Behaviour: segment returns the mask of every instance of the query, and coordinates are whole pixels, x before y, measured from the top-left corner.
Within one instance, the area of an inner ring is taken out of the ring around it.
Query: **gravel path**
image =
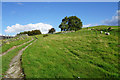
[[[21,66],[21,57],[22,53],[26,48],[32,44],[31,42],[29,45],[28,45],[24,48],[19,51],[18,55],[13,58],[10,64],[10,67],[6,73],[7,74],[3,77],[6,78],[22,78],[20,79],[24,78],[24,76]],[[35,39],[34,43],[36,41]]]
[[[17,46],[13,46],[13,47],[9,49],[5,52],[1,54],[0,55],[1,56],[5,55],[6,54],[10,51],[16,48],[28,43],[32,41],[34,39],[29,40],[29,41],[24,43]]]

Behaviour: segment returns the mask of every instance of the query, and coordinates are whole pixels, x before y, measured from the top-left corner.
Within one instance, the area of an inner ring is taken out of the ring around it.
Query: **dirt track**
[[[34,39],[29,40],[29,41],[24,43],[17,46],[13,46],[13,47],[9,49],[5,52],[1,54],[0,55],[1,56],[5,55],[6,54],[10,51],[16,48],[28,43],[32,41]]]
[[[32,44],[31,42],[29,45],[28,45],[24,48],[19,51],[18,55],[13,58],[10,64],[10,67],[6,73],[7,74],[3,77],[5,78],[24,78],[24,76],[21,66],[21,56],[23,52],[26,48]],[[34,43],[36,41],[35,39]]]

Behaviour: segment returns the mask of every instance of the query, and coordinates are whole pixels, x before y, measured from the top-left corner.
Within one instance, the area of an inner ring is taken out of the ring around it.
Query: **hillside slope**
[[[110,35],[100,34],[100,31],[89,30],[85,28],[79,31],[70,33],[62,34],[49,34],[48,36],[44,37],[41,35],[37,36],[38,38],[38,40],[31,46],[25,50],[22,56],[22,63],[23,63],[22,67],[26,76],[26,78],[78,78],[76,77],[85,78],[98,78],[111,77],[115,77],[115,78],[119,77],[120,72],[118,70],[118,55],[119,57],[118,50],[118,27],[114,26],[112,26],[113,31],[110,31]],[[104,26],[102,29],[106,30],[109,26],[108,27]],[[98,26],[93,28],[97,28],[98,30]]]

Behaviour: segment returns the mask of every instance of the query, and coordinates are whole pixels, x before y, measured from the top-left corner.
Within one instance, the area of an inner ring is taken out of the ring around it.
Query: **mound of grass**
[[[43,37],[47,37],[48,35],[49,34],[44,34]]]
[[[84,29],[73,33],[59,34],[53,34],[49,36],[44,38],[40,35],[37,41],[31,46],[25,50],[22,56],[22,63],[23,63],[22,67],[26,76],[26,78],[78,78],[76,77],[85,78],[118,78],[120,73],[118,69],[119,68],[118,63],[118,55],[119,57],[118,50],[118,33],[117,29],[115,29],[110,32],[111,34],[111,35],[100,34],[100,31],[97,31]],[[116,33],[116,35],[115,35],[112,33]],[[111,27],[114,28],[114,27],[115,26]]]

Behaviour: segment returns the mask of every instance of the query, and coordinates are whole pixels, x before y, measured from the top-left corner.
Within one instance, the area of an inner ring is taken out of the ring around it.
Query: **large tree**
[[[81,20],[77,17],[76,16],[72,16],[68,17],[67,16],[63,19],[62,20],[62,21],[60,25],[59,24],[59,28],[61,28],[61,31],[68,31],[75,30],[76,31],[82,28],[82,24]]]

